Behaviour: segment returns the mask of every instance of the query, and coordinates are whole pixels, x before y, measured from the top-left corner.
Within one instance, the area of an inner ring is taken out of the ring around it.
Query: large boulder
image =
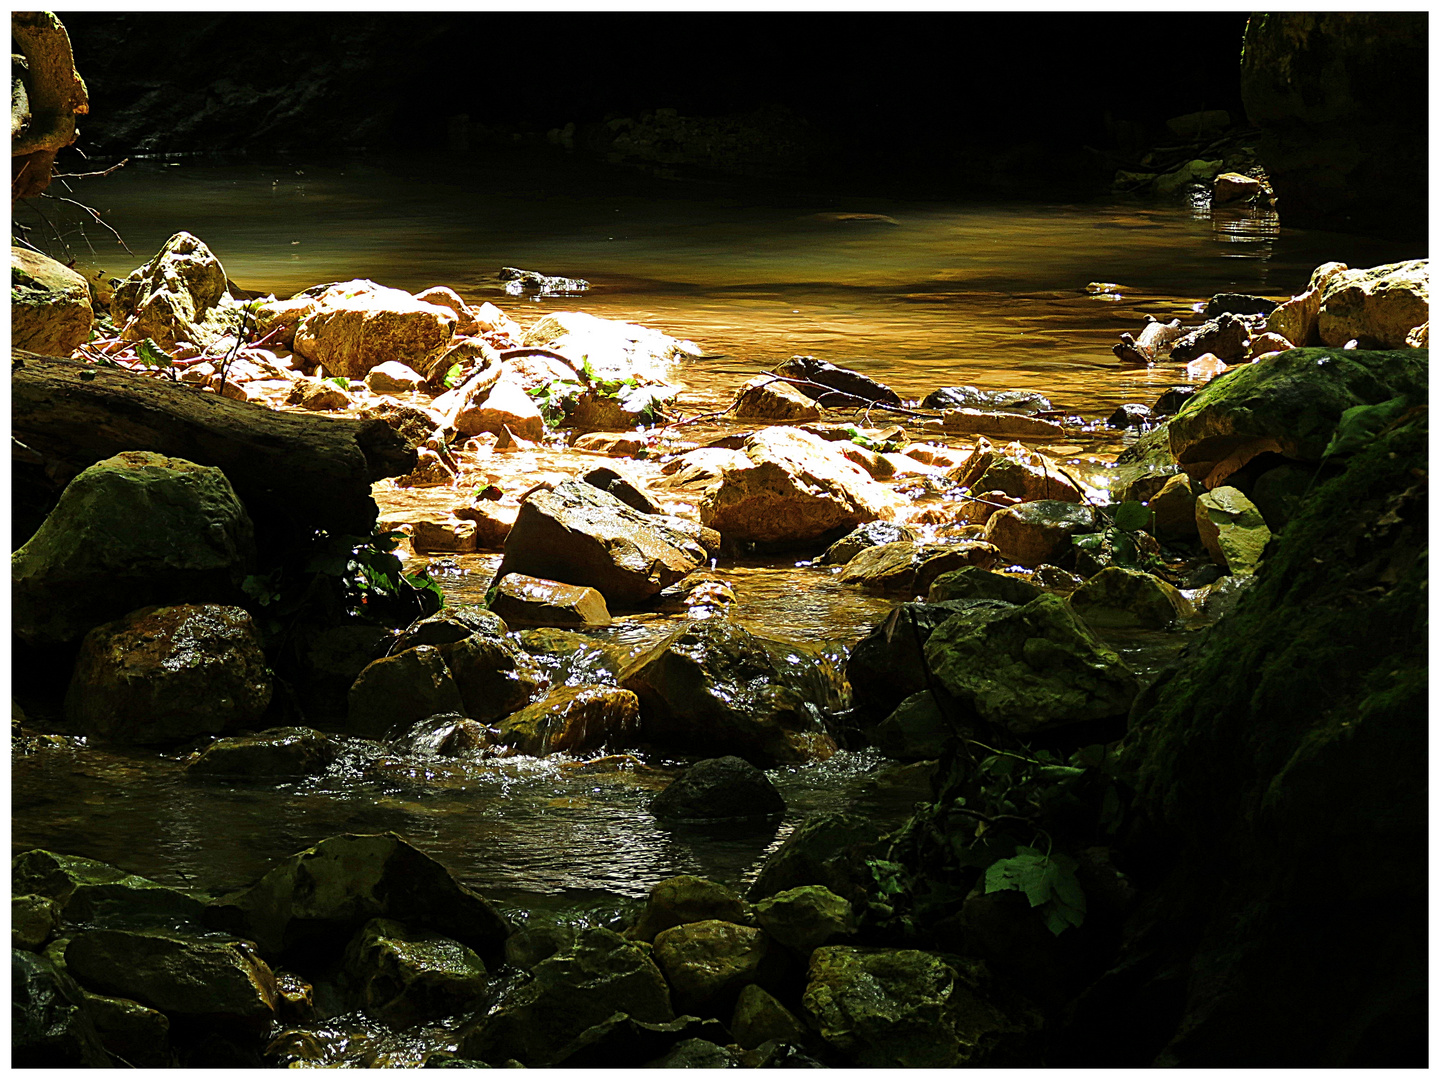
[[[1353,338],[1370,347],[1389,349],[1405,348],[1411,332],[1429,320],[1428,291],[1428,259],[1339,272],[1330,278],[1323,291],[1318,316],[1318,334],[1324,345],[1341,346]]]
[[[182,341],[207,349],[216,345],[223,336],[239,332],[245,309],[229,295],[227,274],[217,257],[200,239],[184,231],[174,234],[151,260],[131,273],[115,289],[112,302],[112,317],[123,324],[120,336],[136,342],[148,337],[164,348],[173,348]]]
[[[395,920],[376,918],[364,924],[346,948],[343,963],[345,976],[355,1000],[369,1013],[399,1025],[461,1013],[475,1006],[484,994],[489,977],[482,959],[472,950],[448,937],[425,930],[414,930]]]
[[[517,986],[495,1010],[458,1030],[460,1054],[496,1065],[512,1059],[531,1066],[561,1063],[571,1050],[571,1044],[590,1028],[609,1022],[618,1012],[645,1023],[665,1023],[675,1019],[667,983],[646,946],[633,943],[600,926],[582,929],[573,945],[534,965],[530,979]]]
[[[363,380],[371,369],[390,360],[424,373],[449,343],[459,320],[451,309],[422,301],[402,290],[384,287],[363,279],[330,286],[317,297],[316,308],[297,325],[293,348],[298,355],[323,367],[327,374]]]
[[[604,596],[607,605],[622,608],[638,607],[710,559],[716,539],[689,523],[660,515],[641,514],[611,494],[582,481],[564,481],[552,491],[538,491],[525,500],[505,543],[505,556],[496,575],[497,582],[512,573],[595,588]]]
[[[17,855],[12,862],[12,890],[17,894],[31,894],[53,900],[62,919],[73,924],[141,926],[198,923],[205,910],[205,902],[182,891],[124,871],[100,861],[35,849]]]
[[[274,976],[268,965],[256,955],[246,942],[149,930],[97,929],[78,932],[69,942],[64,954],[67,970],[78,982],[103,994],[130,999],[173,1016],[198,1017],[224,1020],[262,1034],[274,1018],[277,994]]]
[[[1174,457],[1190,476],[1203,480],[1222,463],[1233,470],[1257,453],[1273,452],[1298,461],[1317,462],[1323,456],[1344,411],[1355,406],[1380,404],[1397,397],[1413,398],[1418,405],[1428,399],[1428,350],[1405,349],[1384,351],[1306,348],[1290,350],[1261,363],[1243,365],[1215,380],[1194,395],[1168,424],[1168,441]]]
[[[658,746],[689,753],[734,754],[761,765],[802,762],[828,758],[836,748],[822,721],[819,706],[827,702],[828,686],[817,660],[798,648],[766,640],[725,620],[695,620],[631,669],[621,683],[639,696],[644,737]]]
[[[654,939],[654,958],[670,985],[675,1007],[685,1013],[716,1016],[730,1015],[741,987],[760,979],[770,945],[766,932],[759,929],[716,919],[678,925],[659,932]]]
[[[45,255],[12,245],[12,278],[10,308],[12,346],[49,355],[67,357],[81,344],[89,339],[94,320],[89,286],[80,274]]]
[[[1000,560],[1001,552],[993,545],[983,541],[963,541],[956,543],[924,543],[900,541],[864,548],[846,563],[840,575],[841,582],[912,596],[927,594],[934,580],[941,575],[966,567],[990,568]]]
[[[1427,20],[1424,12],[1291,11],[1253,15],[1247,24],[1241,62],[1241,92],[1248,118],[1261,132],[1259,155],[1276,193],[1279,213],[1287,227],[1424,238],[1427,218]]]
[[[563,752],[578,754],[604,747],[618,748],[633,745],[639,736],[640,716],[638,699],[632,692],[612,686],[594,685],[568,685],[555,688],[544,698],[513,713],[499,722],[503,740],[525,754],[540,756]]]
[[[1061,598],[1046,594],[1021,607],[1005,605],[999,610],[972,607],[941,624],[926,642],[925,657],[937,681],[977,716],[1024,736],[1070,723],[1124,717],[1139,688],[1134,674],[1074,616]]]
[[[280,863],[251,886],[219,898],[206,914],[209,922],[255,941],[263,954],[271,959],[327,955],[327,947],[341,948],[370,918],[387,918],[454,938],[489,962],[499,959],[509,928],[504,918],[482,897],[457,882],[443,866],[392,833],[369,835],[346,834],[330,837]]]
[[[800,543],[813,541],[872,520],[892,518],[902,502],[825,440],[794,428],[778,427],[760,431],[748,438],[743,448],[744,458],[721,467],[717,478],[703,493],[699,505],[701,521],[731,540]]]
[[[95,627],[84,637],[65,700],[66,718],[88,734],[120,742],[148,744],[173,742],[204,734],[257,725],[270,702],[272,685],[258,632],[249,614],[241,608],[219,605],[182,605],[144,608],[114,622]]]
[[[253,524],[221,470],[144,451],[128,451],[91,466],[72,479],[43,525],[12,557],[12,616],[15,632],[26,643],[45,645],[78,641],[90,628],[149,604],[231,599],[254,559]]]
[[[39,195],[48,185],[56,152],[74,142],[78,134],[76,117],[88,113],[88,95],[84,81],[76,70],[69,36],[58,18],[52,12],[12,12],[12,201]]]
[[[786,808],[784,799],[763,771],[738,756],[727,756],[697,761],[651,800],[648,808],[657,818],[684,821],[728,821],[770,817],[783,814]]]

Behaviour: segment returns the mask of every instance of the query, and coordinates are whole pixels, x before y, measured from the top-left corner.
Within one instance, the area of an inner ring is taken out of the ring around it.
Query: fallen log
[[[163,379],[12,349],[12,469],[17,507],[14,544],[23,541],[69,480],[90,465],[125,450],[148,450],[222,469],[251,515],[262,560],[321,528],[333,534],[369,534],[379,514],[370,489],[376,480],[405,474],[415,468],[415,450],[385,422],[276,411]]]

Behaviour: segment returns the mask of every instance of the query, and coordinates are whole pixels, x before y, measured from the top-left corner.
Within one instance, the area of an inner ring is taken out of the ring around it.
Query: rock
[[[639,701],[632,692],[611,686],[580,685],[557,687],[546,697],[511,714],[500,722],[503,740],[523,753],[539,757],[561,752],[579,754],[605,747],[617,748],[633,745],[638,738],[640,726]]]
[[[365,1011],[400,1026],[466,1012],[480,1004],[488,983],[487,969],[478,954],[451,938],[431,932],[413,930],[394,920],[379,918],[368,921],[348,944],[344,956],[344,972],[353,994]]]
[[[94,319],[89,288],[83,276],[42,254],[12,245],[11,332],[12,346],[50,355],[67,357],[80,345],[89,339]]]
[[[649,805],[650,812],[662,820],[694,821],[738,820],[773,817],[784,813],[787,807],[783,798],[763,771],[738,756],[725,756],[696,762],[652,799]]]
[[[51,12],[12,12],[12,201],[40,196],[50,182],[54,158],[59,150],[72,144],[78,136],[76,118],[89,112],[86,85],[76,69],[69,37],[60,20]]]
[[[670,986],[675,1007],[685,1013],[716,1016],[730,1014],[741,987],[758,980],[769,949],[769,941],[763,930],[714,919],[673,926],[658,933],[654,940],[654,958]]]
[[[1407,338],[1414,329],[1428,321],[1428,259],[1420,259],[1365,269],[1344,270],[1331,277],[1323,288],[1318,317],[1318,334],[1324,345],[1339,346],[1352,339],[1360,339],[1374,348],[1393,349],[1406,347]]]
[[[1247,362],[1252,362],[1260,357],[1287,350],[1294,347],[1292,343],[1278,334],[1272,333],[1264,333],[1253,339],[1247,349],[1245,358]]]
[[[56,506],[36,533],[12,557],[12,618],[17,636],[31,645],[76,642],[91,628],[149,604],[232,599],[256,556],[252,523],[221,470],[143,451],[128,451],[102,461],[81,472],[64,489]]]
[[[1002,606],[999,600],[967,600],[938,603],[907,603],[899,605],[854,646],[846,665],[846,677],[851,686],[855,706],[879,718],[889,714],[907,696],[928,689],[921,649],[934,629],[953,615],[978,603],[998,608]]]
[[[567,1069],[596,1068],[634,1068],[639,1063],[646,1068],[731,1067],[730,1051],[718,1043],[729,1040],[728,1033],[719,1020],[686,1016],[664,1023],[640,1022],[621,1011],[585,1031],[556,1053]]]
[[[163,1013],[132,1000],[96,994],[80,988],[84,1009],[89,1015],[102,1044],[117,1060],[133,1068],[173,1068],[176,1063],[170,1044],[170,1021]]]
[[[1406,348],[1413,348],[1428,349],[1428,318],[1426,322],[1414,328],[1406,337],[1405,344]]]
[[[458,434],[466,437],[485,432],[503,435],[507,427],[513,435],[536,442],[544,436],[545,425],[541,412],[534,399],[516,381],[502,376],[478,403],[473,400],[455,414],[453,422]]]
[[[448,438],[443,432],[446,426],[444,417],[436,410],[407,402],[389,401],[377,401],[361,409],[357,415],[359,419],[380,419],[403,437],[409,445],[420,447],[436,436]],[[387,366],[382,364],[377,371]]]
[[[1071,537],[1079,533],[1094,531],[1099,525],[1099,518],[1090,506],[1054,500],[1036,500],[999,510],[989,517],[986,524],[985,540],[999,551],[1002,560],[1032,568],[1046,562],[1054,562],[1069,546]]]
[[[1248,200],[1264,194],[1265,187],[1262,181],[1237,172],[1223,172],[1215,178],[1212,190],[1212,202],[1218,205]]]
[[[908,595],[924,595],[938,576],[966,566],[988,569],[999,561],[1001,552],[994,545],[981,541],[964,541],[948,544],[901,542],[866,547],[845,564],[840,576],[841,582]]]
[[[477,551],[501,551],[518,516],[518,507],[502,506],[490,501],[485,501],[466,506],[458,507],[452,512],[456,518],[472,523],[474,527],[474,540]]]
[[[697,530],[683,531],[677,519],[639,513],[612,495],[580,481],[564,481],[552,491],[538,491],[525,500],[505,544],[505,557],[495,576],[500,581],[511,572],[598,589],[610,607],[636,608],[705,562],[711,553],[703,543],[710,539]]]
[[[1192,185],[1203,185],[1208,188],[1212,180],[1223,170],[1223,161],[1218,159],[1210,161],[1195,159],[1155,178],[1154,188],[1158,195],[1177,195]]]
[[[1271,533],[1258,509],[1237,488],[1222,486],[1199,496],[1196,505],[1196,522],[1202,544],[1213,559],[1231,574],[1242,575],[1254,572],[1271,537]]]
[[[1192,386],[1170,387],[1160,395],[1152,408],[1153,413],[1158,416],[1171,416],[1178,412],[1191,397],[1198,392],[1198,388]]]
[[[327,379],[316,380],[308,379],[296,379],[287,398],[287,402],[311,411],[332,411],[343,410],[355,403],[355,399],[344,389]]]
[[[876,483],[826,441],[791,427],[776,427],[755,433],[744,442],[744,459],[734,457],[720,466],[718,482],[704,491],[698,503],[702,523],[732,540],[803,543],[873,520],[891,518],[900,505],[898,497]]]
[[[1250,499],[1259,510],[1267,526],[1274,533],[1279,533],[1300,510],[1307,495],[1317,481],[1325,476],[1318,477],[1315,470],[1307,467],[1285,464],[1267,470],[1255,479],[1251,486]],[[1193,505],[1190,519],[1193,525],[1195,519]]]
[[[524,648],[548,675],[552,685],[587,683],[616,685],[620,674],[632,659],[633,652],[610,642],[582,633],[558,629],[536,628],[520,630],[518,635]]]
[[[1110,566],[1129,567],[1161,558],[1162,552],[1158,541],[1147,532],[1139,530],[1131,532],[1106,527],[1103,531],[1072,537],[1073,571],[1083,579],[1088,579]]]
[[[775,367],[776,374],[792,379],[801,380],[812,385],[798,387],[802,394],[822,407],[854,407],[869,403],[900,405],[901,399],[892,389],[859,372],[837,366],[810,356],[795,356]]]
[[[601,626],[610,624],[611,617],[602,594],[594,588],[566,584],[516,573],[509,573],[499,581],[494,598],[491,602],[493,610],[512,624],[562,626],[576,625]]]
[[[837,938],[852,935],[858,927],[852,904],[823,886],[811,885],[782,891],[759,901],[755,906],[755,916],[761,928],[774,940],[806,959],[817,948]]]
[[[462,641],[476,634],[492,637],[502,636],[508,633],[508,627],[503,618],[486,608],[470,604],[447,605],[439,611],[413,623],[394,640],[391,652],[395,653],[421,645],[443,646]]]
[[[457,687],[467,715],[481,724],[491,724],[528,704],[546,681],[545,673],[536,662],[509,638],[492,632],[477,632],[461,640],[438,647]]]
[[[638,378],[642,383],[664,383],[673,363],[702,355],[700,348],[692,342],[677,340],[658,331],[634,324],[576,312],[553,312],[543,317],[526,331],[521,344],[527,347],[542,347],[565,355],[576,366],[586,360],[595,376],[602,379]]]
[[[1187,475],[1179,474],[1168,478],[1162,487],[1145,502],[1153,516],[1151,527],[1157,538],[1168,540],[1185,539],[1196,535],[1196,517],[1195,506],[1199,491],[1198,487]]]
[[[663,1024],[674,1019],[668,985],[646,948],[626,941],[617,934],[596,926],[581,930],[574,945],[536,964],[530,980],[517,987],[499,1006],[484,1017],[458,1029],[458,1048],[461,1055],[493,1063],[513,1059],[532,1066],[557,1063],[572,1042],[588,1029],[611,1020],[619,1012],[646,1023]]]
[[[836,747],[823,725],[816,703],[826,701],[829,689],[816,661],[796,647],[772,643],[724,620],[703,620],[692,622],[629,671],[621,683],[640,698],[644,737],[658,746],[689,753],[733,754],[762,765],[822,760],[832,755]]]
[[[120,742],[148,744],[164,743],[256,724],[269,704],[272,686],[256,627],[244,609],[219,605],[180,605],[172,607],[141,609],[120,620],[93,628],[84,638],[65,700],[66,718],[87,733]]]
[[[505,290],[508,295],[522,295],[526,293],[535,293],[541,295],[568,294],[584,292],[589,289],[589,281],[542,274],[538,272],[511,267],[502,267],[498,276],[501,281],[505,282]]]
[[[870,873],[863,861],[876,853],[881,829],[867,818],[841,813],[825,812],[807,816],[766,860],[746,895],[753,903],[803,885],[821,885],[854,903],[865,894]]]
[[[46,959],[25,950],[12,948],[11,1067],[16,1068],[55,1068],[59,1067],[108,1068],[117,1066],[102,1045],[89,1011],[84,1006],[83,993],[70,977]]]
[[[768,992],[757,984],[752,983],[740,988],[730,1025],[735,1042],[745,1049],[754,1049],[767,1041],[803,1045],[809,1041],[811,1035],[805,1025]]]
[[[1226,364],[1243,362],[1254,331],[1251,320],[1258,322],[1258,318],[1225,313],[1208,320],[1199,327],[1186,333],[1175,342],[1170,351],[1169,358],[1171,362],[1188,363],[1210,354]]]
[[[939,759],[943,754],[947,744],[955,735],[930,690],[923,690],[903,699],[890,714],[876,726],[870,737],[872,745],[885,756],[903,761],[922,761]]]
[[[1034,570],[1030,576],[1030,580],[1038,589],[1069,595],[1083,583],[1084,579],[1078,575],[1051,564],[1043,564]]]
[[[417,301],[434,305],[449,311],[457,317],[456,334],[469,336],[480,332],[480,323],[474,312],[454,290],[444,286],[434,286],[414,295]],[[492,312],[499,313],[499,309],[487,304]],[[503,320],[504,316],[501,312],[499,317]]]
[[[407,365],[398,361],[385,361],[370,370],[364,377],[365,386],[370,392],[378,394],[397,394],[418,392],[425,386],[425,379]]]
[[[254,735],[221,738],[210,744],[185,766],[187,774],[197,776],[255,779],[317,775],[324,772],[339,754],[339,746],[327,735],[309,727],[271,728]]]
[[[927,599],[933,604],[949,600],[992,599],[1014,604],[1024,604],[1037,597],[1040,591],[1022,578],[994,572],[978,566],[969,566],[940,575],[931,583]]]
[[[813,399],[792,385],[769,375],[762,374],[751,379],[740,388],[732,412],[737,419],[751,419],[793,421],[818,420],[823,414]]]
[[[478,953],[488,964],[499,959],[509,928],[504,918],[480,896],[454,880],[449,871],[393,833],[373,835],[346,834],[330,837],[278,864],[253,885],[218,898],[206,914],[208,923],[255,940],[262,954],[272,959],[327,957],[327,948],[340,949],[370,918],[386,918],[450,937]]]
[[[69,923],[139,926],[158,924],[171,925],[197,921],[204,912],[204,903],[187,893],[123,871],[99,861],[35,849],[16,856],[12,863],[12,891],[17,894],[34,894],[56,902],[63,920]]]
[[[1258,453],[1273,452],[1298,461],[1319,462],[1345,410],[1357,405],[1374,405],[1400,396],[1422,401],[1428,397],[1428,362],[1414,350],[1378,351],[1304,348],[1291,350],[1260,364],[1246,365],[1200,391],[1168,425],[1169,441],[1174,457],[1192,478],[1204,479],[1223,463],[1230,472]]]
[[[1248,22],[1243,43],[1240,88],[1249,122],[1260,129],[1258,156],[1275,191],[1280,214],[1288,228],[1342,231],[1364,236],[1386,236],[1417,240],[1424,236],[1428,186],[1426,118],[1400,103],[1428,101],[1426,23],[1419,12],[1289,11]]]
[[[1143,427],[1152,421],[1152,414],[1149,407],[1139,404],[1122,404],[1105,420],[1106,426],[1124,429]]]
[[[438,713],[463,711],[464,707],[459,690],[439,650],[430,646],[419,646],[377,659],[364,668],[350,689],[346,729],[348,733],[380,739],[396,728],[407,727],[419,720]]]
[[[130,999],[172,1016],[220,1019],[261,1035],[274,1017],[276,990],[272,971],[245,942],[154,931],[98,929],[78,932],[64,951],[66,968],[77,981],[103,994]]]
[[[421,518],[414,521],[411,541],[414,551],[420,554],[443,553],[470,553],[477,550],[477,528],[474,521],[457,519],[442,521]]]
[[[912,950],[828,946],[813,953],[802,1004],[821,1037],[848,1062],[861,1067],[890,1068],[943,1068],[984,1065],[1009,1036],[1023,1033],[1023,1027],[1009,1019],[978,992],[985,971],[982,962]]]
[[[220,261],[200,239],[184,231],[174,234],[147,264],[135,270],[115,288],[110,310],[115,323],[123,324],[120,336],[132,342],[150,338],[163,349],[172,350],[182,341],[207,349],[218,347],[221,339],[239,331],[245,318],[243,305],[235,301],[227,291],[228,279]]]
[[[963,409],[1015,413],[1029,415],[1039,412],[1049,412],[1054,409],[1049,399],[1037,393],[1028,391],[984,391],[971,386],[941,388],[931,392],[921,403],[923,409]]]
[[[1267,330],[1283,337],[1296,347],[1320,346],[1318,317],[1324,289],[1335,276],[1349,269],[1345,263],[1330,262],[1321,265],[1313,271],[1305,292],[1281,304],[1267,316]]]
[[[641,488],[636,480],[623,474],[610,466],[597,466],[584,474],[579,479],[614,496],[637,512],[645,514],[658,514],[659,510],[649,497]]]
[[[942,416],[944,430],[949,434],[972,435],[1017,439],[1058,440],[1064,436],[1063,428],[1059,424],[1022,414],[980,410],[962,409],[946,409]]]
[[[317,308],[298,325],[294,340],[294,352],[323,367],[328,374],[351,379],[364,379],[370,370],[388,361],[397,361],[416,371],[425,371],[448,344],[459,320],[448,309],[423,302],[403,290],[383,287],[364,279],[333,285],[320,294]]]
[[[981,439],[977,444],[974,454],[958,467],[947,474],[948,478],[974,492],[1001,492],[1025,502],[1045,499],[1080,503],[1083,497],[1075,484],[1063,476],[1055,462],[1044,455],[1027,450],[1021,443],[1013,442],[997,450],[987,440]]]
[[[1205,353],[1186,364],[1185,373],[1187,378],[1210,380],[1227,371],[1229,366],[1212,353]]]
[[[39,953],[59,928],[61,911],[59,904],[48,897],[32,894],[13,894],[12,899],[12,948]]]
[[[653,942],[657,934],[676,926],[708,920],[715,920],[748,925],[752,923],[750,906],[727,886],[692,875],[682,875],[660,881],[651,890],[645,907],[636,925],[625,936],[636,941]]]
[[[1191,605],[1177,589],[1151,574],[1116,566],[1108,566],[1077,588],[1070,598],[1071,607],[1092,627],[1139,627],[1162,629],[1169,627],[1178,619],[1194,614]]]
[[[499,743],[499,729],[486,727],[471,719],[454,714],[441,714],[421,721],[404,734],[390,743],[391,747],[402,753],[424,758],[453,758],[486,749]]]
[[[1006,607],[999,610],[976,607],[958,614],[939,626],[926,642],[925,657],[937,682],[982,719],[1002,726],[1022,737],[1070,723],[1123,717],[1139,689],[1134,675],[1082,625],[1058,597],[1046,594],[1021,607]]]
[[[820,564],[845,565],[861,551],[881,545],[909,541],[918,541],[919,535],[905,526],[891,522],[873,521],[861,524],[834,543],[815,561]]]

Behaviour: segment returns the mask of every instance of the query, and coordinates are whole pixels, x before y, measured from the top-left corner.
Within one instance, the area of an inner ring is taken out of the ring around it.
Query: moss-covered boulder
[[[368,1012],[402,1026],[424,1019],[457,1014],[474,1008],[485,992],[488,978],[486,967],[478,955],[455,940],[433,932],[413,930],[394,920],[372,919],[359,930],[346,949],[342,965],[354,999]]]
[[[186,764],[186,772],[191,776],[239,779],[264,779],[313,775],[323,772],[339,756],[339,744],[328,735],[312,728],[289,727],[270,729],[251,735],[221,738],[207,746]]]
[[[94,320],[89,288],[84,278],[73,270],[42,254],[12,245],[12,280],[10,302],[12,346],[47,355],[66,357],[89,338]]]
[[[640,728],[639,700],[631,691],[612,686],[580,685],[557,687],[542,699],[515,712],[502,720],[499,725],[505,742],[526,754],[541,756],[562,752],[581,753],[605,746],[616,748],[632,745],[638,739]]]
[[[15,632],[24,642],[43,645],[76,642],[91,628],[147,605],[232,599],[255,557],[253,525],[222,470],[146,451],[127,451],[90,466],[68,483],[57,504],[36,533],[12,557],[12,618]]]
[[[982,962],[913,950],[831,946],[817,949],[812,956],[802,1005],[822,1038],[852,1066],[894,1068],[942,1068],[989,1065],[1007,1043],[1025,1031],[1024,1025],[1011,1020],[979,992],[985,975]]]
[[[806,1045],[812,1037],[806,1025],[770,993],[756,983],[750,983],[740,989],[730,1023],[730,1029],[736,1043],[746,1049],[753,1049],[770,1040],[795,1045]]]
[[[1040,590],[1022,578],[996,572],[977,566],[970,566],[938,575],[931,584],[927,598],[932,604],[949,600],[992,599],[1014,604],[1024,604],[1040,596]]]
[[[1401,396],[1422,404],[1428,396],[1428,350],[1408,349],[1385,351],[1306,348],[1289,350],[1262,363],[1242,365],[1211,382],[1191,398],[1167,426],[1171,449],[1177,462],[1194,478],[1205,479],[1220,463],[1229,462],[1237,467],[1258,453],[1277,453],[1295,461],[1317,462],[1322,458],[1346,408],[1379,404]]]
[[[66,922],[106,925],[171,925],[187,922],[198,924],[205,910],[205,902],[188,893],[124,871],[100,861],[35,849],[17,855],[12,862],[12,890],[17,894],[32,894],[54,900]]]
[[[484,1017],[458,1030],[459,1054],[495,1065],[513,1059],[528,1065],[556,1064],[581,1034],[621,1013],[647,1023],[665,1023],[674,1019],[667,983],[647,949],[603,928],[591,927],[580,932],[574,945],[536,964],[530,978],[513,990],[499,1006]]]
[[[649,805],[650,812],[662,820],[695,822],[734,821],[773,818],[785,813],[786,805],[783,797],[763,771],[742,758],[730,755],[696,762],[652,799]]]
[[[96,929],[76,933],[64,951],[68,973],[84,986],[105,995],[131,999],[172,1016],[220,1018],[262,1033],[274,1017],[275,989],[273,973],[246,942],[201,937],[151,930]]]
[[[454,880],[449,870],[392,833],[368,835],[348,834],[328,838],[280,863],[253,885],[218,899],[207,912],[207,922],[256,940],[263,954],[273,959],[338,950],[370,918],[388,918],[454,938],[490,962],[499,958],[509,928],[504,918],[480,896]]]
[[[877,850],[881,829],[870,820],[851,814],[827,812],[811,815],[801,822],[779,847],[769,855],[746,895],[753,902],[799,886],[821,885],[853,902],[862,896],[870,876],[864,861]]]
[[[825,759],[834,753],[835,743],[825,729],[816,704],[831,698],[832,688],[815,658],[798,647],[769,641],[729,622],[719,619],[694,621],[629,671],[621,684],[640,698],[643,735],[656,745],[689,753],[733,754],[763,766]]]
[[[1074,535],[1096,531],[1100,524],[1096,512],[1089,506],[1061,500],[1045,499],[1020,504],[997,511],[987,519],[984,539],[998,550],[1003,561],[1031,568],[1047,563],[1054,563],[1062,557]]]
[[[1317,486],[1234,605],[1136,705],[1122,757],[1133,774],[1139,819],[1130,845],[1152,853],[1151,879],[1159,882],[1144,902],[1159,917],[1131,940],[1114,968],[1127,974],[1093,986],[1073,1028],[1094,1061],[1125,1030],[1135,1064],[1309,1068],[1420,1065],[1427,1059],[1427,879],[1423,869],[1428,817],[1428,425],[1418,417],[1380,437],[1336,478]],[[1174,1005],[1141,1029],[1115,1019],[1160,999]]]
[[[768,935],[762,930],[721,920],[711,919],[674,926],[657,934],[654,941],[654,958],[670,986],[675,1007],[682,1012],[713,1016],[730,1015],[741,987],[759,980],[771,947]]]
[[[782,891],[757,902],[754,912],[759,925],[776,941],[804,957],[808,957],[813,950],[838,938],[854,933],[858,926],[852,903],[821,885],[810,885]]]
[[[14,894],[12,898],[12,947],[38,953],[60,927],[60,906],[54,899],[34,894]]]
[[[71,978],[46,958],[22,949],[12,949],[11,1065],[16,1068],[111,1068],[117,1065],[104,1049],[89,1012],[84,1007],[82,993]]]
[[[905,698],[870,734],[871,743],[884,755],[904,761],[932,760],[941,757],[947,743],[954,735],[951,725],[954,721],[947,716],[931,691],[924,690]]]
[[[1166,629],[1177,620],[1193,614],[1193,607],[1178,589],[1152,574],[1117,566],[1103,568],[1070,595],[1071,607],[1092,627],[1141,627],[1153,629]]]
[[[882,591],[914,596],[926,594],[936,577],[964,567],[979,567],[987,570],[1000,560],[1000,551],[984,541],[965,541],[949,544],[901,541],[873,546],[860,551],[845,564],[840,576],[842,582]]]
[[[747,925],[751,923],[750,906],[729,887],[695,875],[680,875],[662,881],[653,886],[639,920],[624,936],[638,941],[653,942],[658,933],[679,925],[707,920],[718,920]]]
[[[1071,723],[1125,716],[1139,687],[1134,674],[1075,617],[1060,598],[1046,594],[1019,608],[1007,604],[1003,610],[973,610],[954,616],[935,631],[926,643],[925,657],[938,682],[970,710],[987,721],[1002,725],[1022,736]]]

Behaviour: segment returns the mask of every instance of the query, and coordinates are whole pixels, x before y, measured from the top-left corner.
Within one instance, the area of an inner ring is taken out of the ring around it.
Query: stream
[[[910,400],[946,384],[1041,391],[1062,411],[1085,420],[1044,452],[1100,476],[1124,440],[1102,422],[1122,402],[1152,403],[1163,389],[1186,381],[1182,368],[1122,369],[1109,350],[1121,331],[1137,331],[1145,315],[1189,320],[1213,293],[1236,292],[1283,298],[1302,291],[1315,265],[1336,258],[1357,266],[1393,261],[1394,251],[1362,239],[1280,229],[1272,212],[1129,201],[968,205],[777,195],[719,183],[666,181],[557,154],[502,160],[139,161],[74,191],[126,239],[128,255],[102,227],[55,221],[79,266],[123,277],[182,228],[205,240],[241,288],[284,296],[319,283],[360,277],[412,291],[446,284],[469,302],[492,301],[526,326],[550,310],[574,310],[636,322],[700,344],[708,355],[676,370],[687,412],[723,409],[743,380],[794,354],[809,354],[874,376]],[[684,762],[660,758],[589,763],[519,757],[478,763],[406,758],[357,746],[322,777],[253,787],[187,780],[181,754],[105,749],[71,738],[12,763],[12,851],[41,847],[100,859],[165,883],[219,891],[247,885],[277,860],[334,833],[395,830],[443,863],[464,882],[517,913],[631,903],[659,880],[687,872],[742,886],[805,814],[844,809],[896,826],[929,791],[925,766],[892,763],[872,751],[843,751],[825,763],[771,771],[790,808],[783,821],[758,833],[662,827],[645,807]],[[719,565],[739,597],[730,617],[763,635],[841,654],[896,602],[852,589],[792,557]],[[496,274],[503,265],[590,280],[583,296],[535,300],[506,295]],[[451,601],[477,602],[499,556],[461,556],[433,569]],[[1181,633],[1109,637],[1141,674],[1155,671],[1184,641]],[[600,633],[638,644],[667,620],[632,619]],[[1119,295],[1089,295],[1088,282],[1117,282]]]

